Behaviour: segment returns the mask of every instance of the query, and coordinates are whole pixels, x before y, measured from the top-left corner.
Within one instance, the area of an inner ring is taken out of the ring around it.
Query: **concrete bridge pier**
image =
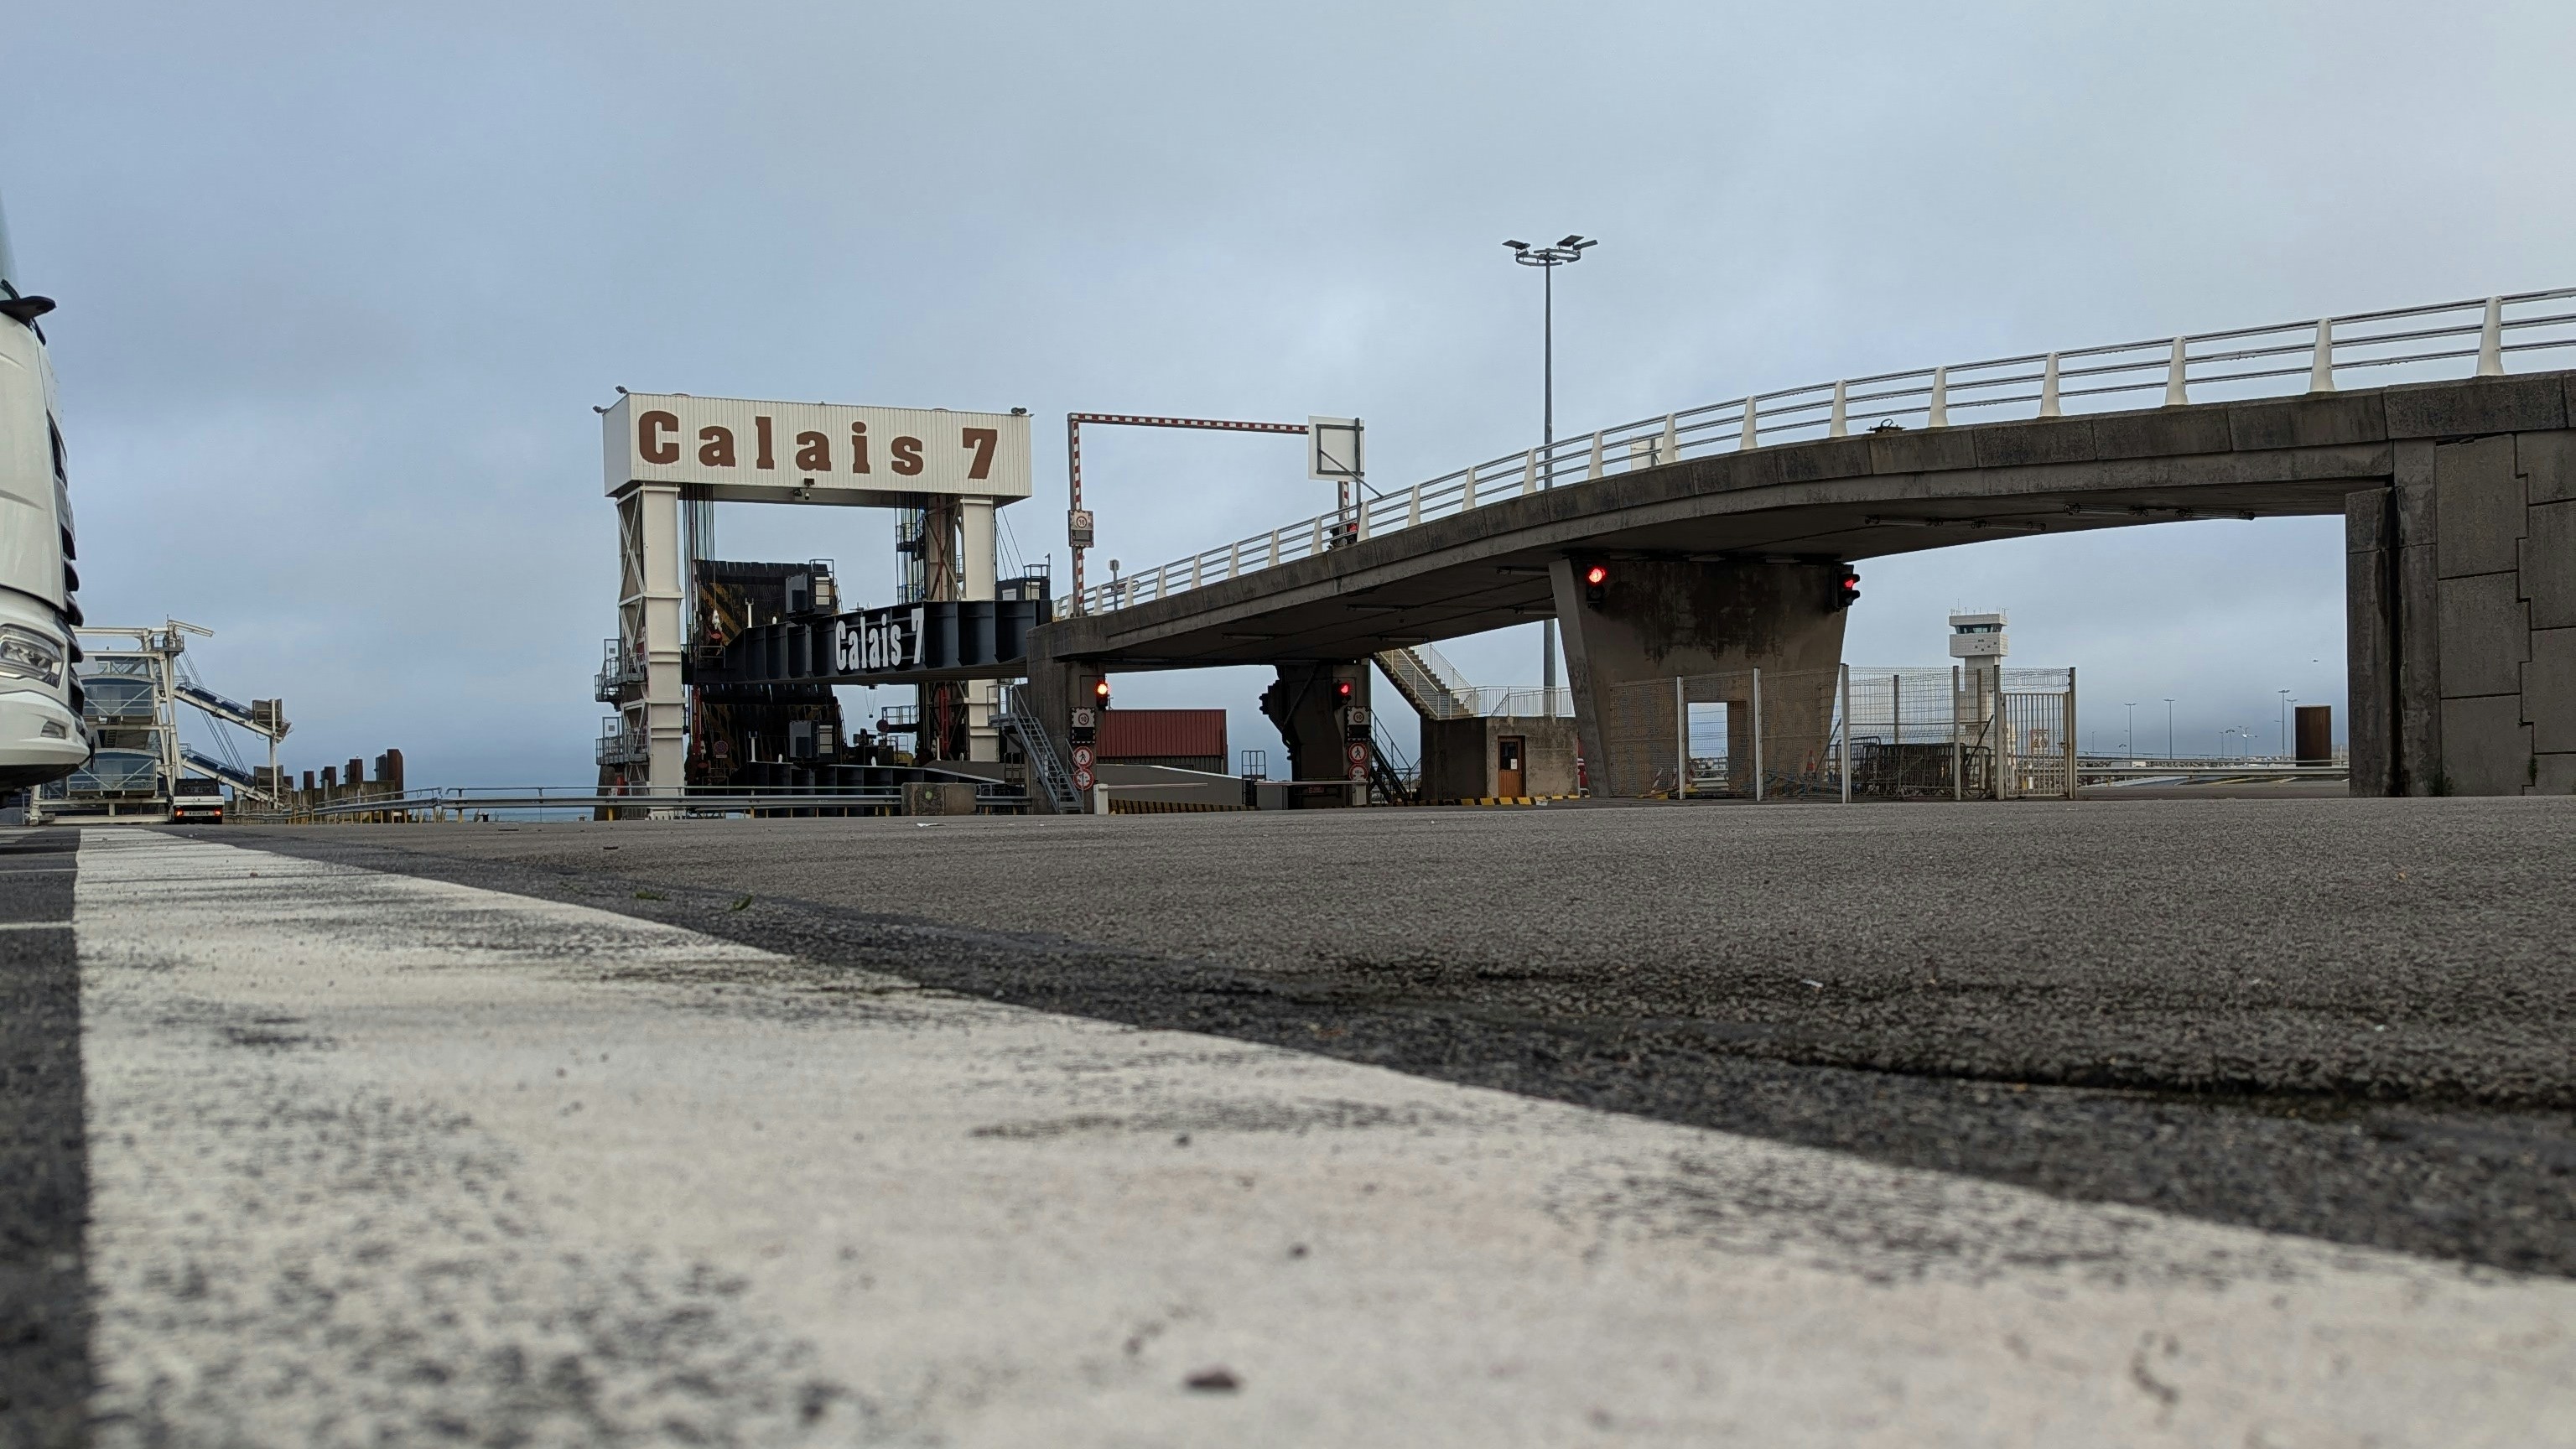
[[[2505,384],[2472,416],[2429,418],[2423,430],[2437,434],[2393,441],[2389,485],[2350,493],[2346,509],[2351,791],[2354,795],[2553,794],[2576,793],[2576,432],[2560,427],[2474,432],[2521,419],[2556,422],[2562,417],[2538,388]]]
[[[1262,712],[1279,728],[1288,752],[1289,779],[1302,782],[1347,781],[1352,773],[1347,709],[1370,707],[1370,662],[1363,660],[1279,663],[1276,680],[1261,697]],[[1306,805],[1363,804],[1366,798],[1365,784],[1341,796],[1317,790],[1299,802]],[[1339,686],[1350,685],[1346,698]]]
[[[1600,603],[1591,602],[1582,573],[1594,559],[1558,558],[1549,566],[1590,786],[1595,794],[1637,798],[1672,776],[1680,749],[1672,679],[1761,669],[1764,683],[1759,712],[1766,748],[1766,773],[1803,769],[1829,732],[1846,615],[1836,604],[1839,564],[1601,560],[1608,571]],[[1692,691],[1692,703],[1727,703],[1731,768],[1749,792],[1753,706],[1749,676]]]

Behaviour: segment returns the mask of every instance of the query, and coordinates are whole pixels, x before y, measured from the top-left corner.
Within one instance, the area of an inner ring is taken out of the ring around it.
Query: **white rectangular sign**
[[[640,482],[697,485],[719,501],[840,503],[881,506],[913,506],[921,494],[987,497],[1003,502],[1031,495],[1030,435],[1027,415],[872,407],[631,393],[604,414],[606,491],[613,496]]]
[[[1364,433],[1361,420],[1354,418],[1329,418],[1310,415],[1308,426],[1311,478],[1328,481],[1364,477],[1362,450]]]

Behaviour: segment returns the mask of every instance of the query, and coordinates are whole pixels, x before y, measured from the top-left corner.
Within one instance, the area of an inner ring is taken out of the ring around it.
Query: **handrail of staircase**
[[[1023,686],[1011,685],[1004,689],[1004,706],[997,719],[997,727],[1016,735],[1051,804],[1060,813],[1077,813],[1081,800],[1046,731],[1027,707]]]

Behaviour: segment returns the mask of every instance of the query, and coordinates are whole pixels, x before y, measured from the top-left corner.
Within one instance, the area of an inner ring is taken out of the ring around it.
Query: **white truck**
[[[68,494],[66,451],[56,409],[55,385],[38,320],[54,309],[52,300],[24,292],[0,217],[0,793],[59,780],[82,766],[92,753],[72,665],[80,657],[71,632],[83,621],[76,600],[74,525]]]

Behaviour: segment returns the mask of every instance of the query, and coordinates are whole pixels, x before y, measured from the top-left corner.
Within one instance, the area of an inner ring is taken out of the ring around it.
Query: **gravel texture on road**
[[[577,823],[225,830],[207,838],[600,906],[783,952],[1044,1009],[1240,1037],[1477,1085],[1993,1179],[2057,1194],[2516,1270],[2576,1277],[2576,891],[2576,801],[2538,800],[2280,800],[1893,807],[1700,807],[1330,812],[1108,818]]]

